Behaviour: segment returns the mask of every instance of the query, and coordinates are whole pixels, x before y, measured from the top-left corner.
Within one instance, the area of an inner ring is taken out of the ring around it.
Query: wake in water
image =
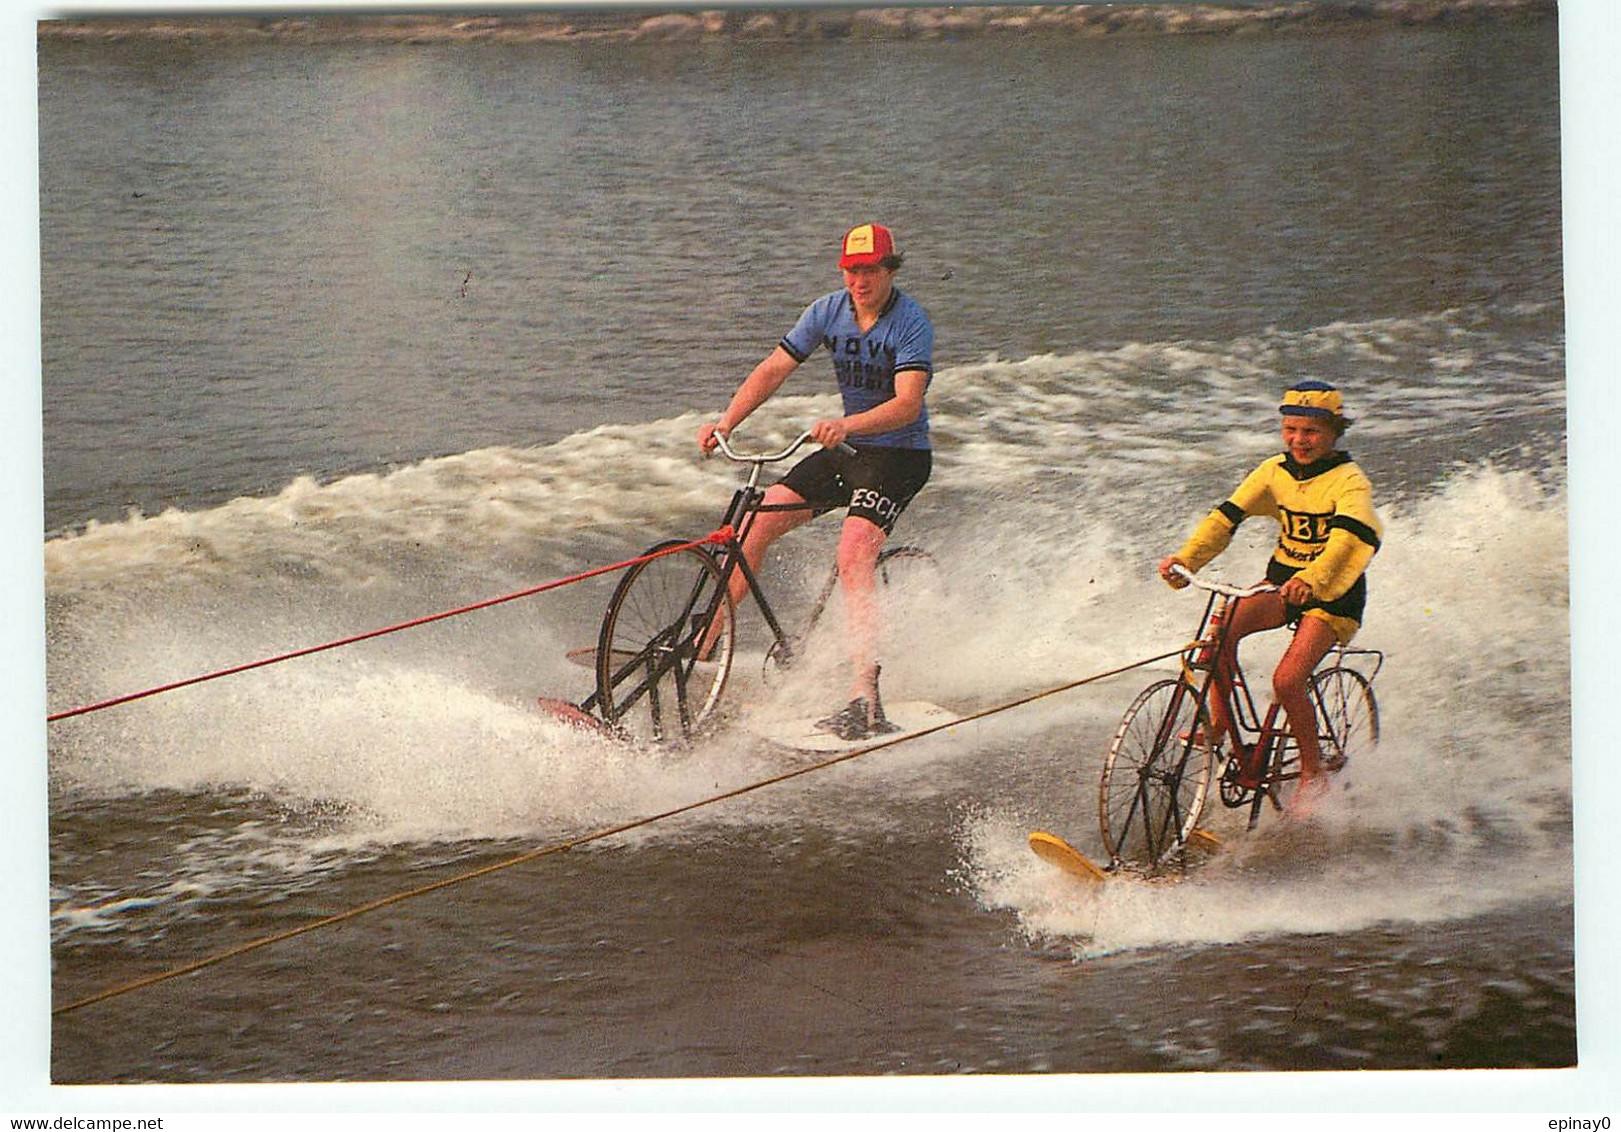
[[[965,883],[984,906],[1011,910],[1030,936],[1060,940],[1083,952],[1458,915],[1520,899],[1565,899],[1570,888],[1568,646],[1559,346],[1536,347],[1467,311],[1214,343],[1162,343],[958,367],[935,378],[937,475],[896,534],[935,553],[951,597],[945,607],[895,625],[885,661],[886,696],[935,699],[966,711],[1177,647],[1198,611],[1152,576],[1152,563],[1273,444],[1275,391],[1303,369],[1341,382],[1358,412],[1351,448],[1373,476],[1387,528],[1362,639],[1391,657],[1378,683],[1385,738],[1309,838],[1271,825],[1178,887],[1117,886],[1087,897],[1027,853],[1023,834],[1041,824],[1095,849],[1095,784],[1108,732],[1146,673],[976,725],[912,758],[844,770],[836,783],[768,796],[637,838],[702,837],[706,822],[769,826],[789,814],[830,824],[886,822],[885,799],[935,796],[979,764],[1031,743],[1018,796],[990,778],[962,832]],[[51,735],[53,806],[65,815],[129,798],[169,799],[197,825],[197,868],[174,878],[176,900],[189,886],[279,884],[270,860],[295,873],[392,845],[557,837],[671,808],[780,771],[781,757],[738,727],[679,755],[624,748],[557,723],[532,707],[535,695],[584,697],[590,673],[562,659],[567,649],[593,640],[613,579],[55,725]],[[734,467],[697,458],[692,438],[701,417],[691,412],[642,426],[604,426],[540,449],[489,449],[325,484],[299,478],[276,496],[91,525],[47,542],[49,677],[53,710],[374,628],[625,557],[662,538],[706,534],[737,480]],[[757,708],[818,706],[839,691],[837,634],[825,638],[790,684],[767,685],[744,658],[732,695]],[[827,569],[833,536],[815,528],[783,545],[766,585],[796,611]],[[750,447],[776,447],[833,404],[832,396],[780,396],[748,426]],[[61,893],[64,925],[91,924],[135,886],[108,878]],[[1271,534],[1251,523],[1212,572],[1235,581],[1258,574]],[[252,837],[197,816],[253,799]],[[1455,426],[1426,459],[1440,418]]]
[[[1011,909],[1031,937],[1067,941],[1079,955],[1184,943],[1227,943],[1280,932],[1343,932],[1383,922],[1450,920],[1524,902],[1568,902],[1572,896],[1569,684],[1564,499],[1528,473],[1507,473],[1484,467],[1454,476],[1437,494],[1388,512],[1387,538],[1374,568],[1370,614],[1359,642],[1385,650],[1390,659],[1377,684],[1383,728],[1380,747],[1339,774],[1333,799],[1314,822],[1291,827],[1269,812],[1253,833],[1212,798],[1204,822],[1221,833],[1225,849],[1178,884],[1115,882],[1091,892],[1033,857],[1023,842],[1030,827],[1055,824],[1083,850],[1101,856],[1094,805],[1103,745],[1079,758],[1071,805],[980,809],[962,823],[966,882],[986,906]],[[1276,658],[1281,642],[1264,640],[1244,656],[1247,670],[1266,671]],[[1143,608],[1190,607],[1190,601],[1168,591],[1141,594]],[[1132,632],[1128,652],[1152,647]]]

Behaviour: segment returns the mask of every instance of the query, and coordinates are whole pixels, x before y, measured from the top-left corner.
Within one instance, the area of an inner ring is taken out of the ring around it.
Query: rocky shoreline
[[[818,7],[703,10],[682,8],[632,10],[592,8],[499,12],[490,14],[420,13],[408,15],[318,14],[259,16],[98,17],[41,21],[37,29],[42,40],[114,40],[138,38],[183,40],[252,39],[271,41],[435,43],[460,42],[689,41],[718,37],[764,40],[933,39],[1041,33],[1095,36],[1167,34],[1249,34],[1355,25],[1417,26],[1553,18],[1557,0],[1289,0],[1279,3],[1221,4],[1093,4],[1024,6],[840,8]]]

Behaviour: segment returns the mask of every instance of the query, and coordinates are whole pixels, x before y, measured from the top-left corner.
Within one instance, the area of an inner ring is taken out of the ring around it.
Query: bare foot
[[[1294,793],[1285,807],[1284,816],[1287,820],[1298,821],[1307,820],[1315,816],[1319,805],[1329,792],[1329,786],[1326,774],[1319,774],[1308,778],[1303,776],[1300,780]]]

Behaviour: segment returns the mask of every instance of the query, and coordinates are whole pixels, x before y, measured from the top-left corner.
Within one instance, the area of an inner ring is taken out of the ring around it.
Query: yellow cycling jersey
[[[1175,557],[1196,572],[1228,546],[1234,530],[1248,516],[1269,516],[1279,521],[1280,533],[1272,557],[1311,586],[1314,599],[1331,602],[1346,593],[1362,575],[1380,545],[1382,527],[1373,507],[1371,483],[1347,453],[1338,452],[1304,467],[1285,454],[1269,458],[1256,468],[1230,497],[1203,520]]]

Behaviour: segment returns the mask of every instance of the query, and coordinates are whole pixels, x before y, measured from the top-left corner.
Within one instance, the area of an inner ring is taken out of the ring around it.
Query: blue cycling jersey
[[[921,305],[895,289],[875,325],[863,335],[857,325],[853,301],[847,291],[839,290],[812,302],[779,345],[801,364],[820,346],[826,346],[832,358],[846,416],[869,410],[895,397],[895,374],[907,371],[920,371],[932,380],[933,329]],[[891,432],[852,438],[854,444],[927,450],[931,447],[926,403],[915,421]]]

